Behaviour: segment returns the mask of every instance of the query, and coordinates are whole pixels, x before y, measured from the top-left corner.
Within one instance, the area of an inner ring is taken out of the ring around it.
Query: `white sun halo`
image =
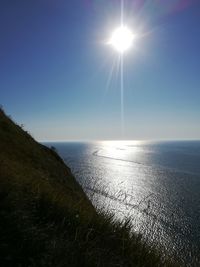
[[[135,37],[131,31],[128,27],[122,25],[118,28],[114,30],[108,43],[113,46],[114,49],[118,51],[118,52],[122,54],[123,53],[131,47],[133,43]]]

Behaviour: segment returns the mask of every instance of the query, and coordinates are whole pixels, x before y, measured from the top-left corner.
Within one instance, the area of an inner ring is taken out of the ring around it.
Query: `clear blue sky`
[[[7,113],[11,115],[19,124],[23,123],[37,140],[42,140],[129,139],[200,139],[200,1],[184,0],[125,0],[125,21],[132,29],[145,34],[125,56],[125,82],[124,101],[125,123],[124,136],[121,135],[120,108],[120,81],[115,67],[110,84],[108,81],[112,66],[117,57],[116,52],[106,45],[105,41],[112,30],[120,23],[120,0],[72,0],[0,0],[0,101]]]

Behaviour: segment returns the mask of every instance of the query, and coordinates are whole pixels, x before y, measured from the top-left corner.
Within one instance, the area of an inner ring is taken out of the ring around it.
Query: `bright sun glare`
[[[125,26],[120,26],[120,27],[114,30],[108,43],[113,46],[114,49],[118,51],[118,52],[122,54],[123,53],[131,47],[133,43],[135,37],[129,28]]]

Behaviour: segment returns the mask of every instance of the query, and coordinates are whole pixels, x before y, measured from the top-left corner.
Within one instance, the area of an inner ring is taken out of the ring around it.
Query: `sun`
[[[114,30],[109,40],[108,44],[109,44],[117,51],[122,54],[129,49],[132,45],[135,38],[135,37],[131,30],[126,26],[124,26],[122,25]]]

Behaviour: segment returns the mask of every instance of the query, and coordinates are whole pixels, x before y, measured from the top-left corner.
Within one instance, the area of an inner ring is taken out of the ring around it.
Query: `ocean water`
[[[57,151],[71,169],[79,183],[81,184],[95,206],[101,209],[105,209],[113,212],[118,219],[123,220],[130,217],[133,226],[133,230],[142,234],[146,242],[160,246],[167,254],[176,257],[181,261],[183,266],[200,266],[200,141],[177,141],[163,142],[129,141],[104,141],[87,143],[69,142],[45,143],[45,145],[56,147]]]

